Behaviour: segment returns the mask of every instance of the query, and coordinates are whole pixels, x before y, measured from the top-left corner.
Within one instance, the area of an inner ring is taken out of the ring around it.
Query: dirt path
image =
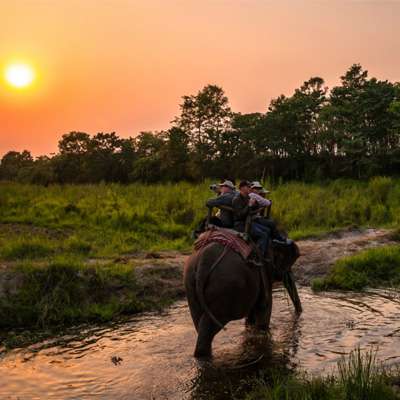
[[[342,231],[332,234],[320,239],[301,240],[296,242],[300,248],[301,256],[297,261],[294,267],[294,272],[298,283],[302,285],[310,285],[312,279],[326,275],[337,260],[341,258],[358,252],[364,249],[397,243],[391,239],[391,231],[382,229],[367,229],[365,230],[352,230]],[[116,259],[117,262],[136,263],[139,276],[145,279],[154,278],[154,274],[159,275],[158,273],[166,270],[175,271],[175,274],[160,274],[167,275],[169,279],[173,278],[170,283],[175,286],[181,284],[180,280],[180,273],[189,253],[171,252],[160,252],[158,253],[144,253]]]
[[[301,256],[297,261],[294,267],[295,275],[298,283],[302,285],[309,285],[312,279],[326,275],[337,260],[341,258],[358,252],[364,249],[397,243],[391,239],[391,231],[380,229],[368,229],[364,230],[359,230],[343,231],[328,235],[324,238],[318,239],[301,240],[296,242],[300,248]],[[177,252],[162,252],[160,253],[149,253],[125,258],[125,263],[133,259],[138,263],[138,273],[144,277],[150,275],[149,269],[159,271],[166,268],[178,271],[181,269],[189,254],[184,254]],[[177,272],[175,279],[180,275]],[[124,259],[118,259],[119,262]]]

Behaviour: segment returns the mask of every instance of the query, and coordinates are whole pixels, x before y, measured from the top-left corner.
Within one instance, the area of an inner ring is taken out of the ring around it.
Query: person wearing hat
[[[220,194],[215,198],[207,200],[206,205],[208,207],[216,207],[225,206],[232,207],[232,202],[234,197],[236,193],[234,184],[230,180],[226,180],[219,184],[220,190]],[[219,216],[220,226],[227,228],[233,228],[233,214],[231,211],[224,209],[220,209]],[[218,225],[218,223],[214,218],[213,222],[217,222],[216,225]]]
[[[251,183],[247,181],[242,181],[239,185],[239,192],[233,200],[234,216],[234,228],[240,232],[244,232],[246,223],[246,218],[250,212],[258,208],[256,200],[250,198],[251,187]],[[260,224],[256,221],[252,222],[250,230],[250,234],[257,242],[257,244],[263,256],[266,256],[270,238],[270,232],[269,228]]]
[[[251,190],[249,195],[250,199],[254,199],[259,207],[268,207],[272,204],[270,200],[266,199],[262,194],[264,192],[265,194],[270,193],[264,189],[262,185],[258,181],[254,181],[251,185]]]
[[[264,214],[260,214],[256,217],[256,221],[270,230],[271,236],[275,243],[286,245],[290,245],[292,242],[292,240],[284,238],[277,229],[276,224],[272,219],[264,217]],[[269,193],[269,191],[265,190],[258,180],[252,183],[251,188],[250,198],[253,198],[257,203],[258,207],[269,207],[272,203],[271,201],[265,198],[265,195]]]

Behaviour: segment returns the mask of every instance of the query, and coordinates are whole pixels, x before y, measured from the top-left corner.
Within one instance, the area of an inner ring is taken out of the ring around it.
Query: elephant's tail
[[[222,329],[226,329],[222,323],[215,317],[209,308],[206,302],[204,293],[207,283],[212,272],[218,265],[222,260],[228,251],[228,247],[224,245],[224,248],[222,252],[212,265],[208,268],[205,268],[205,265],[200,263],[202,258],[200,255],[200,262],[197,266],[196,273],[196,292],[199,302],[201,306],[204,311],[216,325]],[[203,249],[200,251],[203,252]],[[201,265],[203,266],[201,269]]]

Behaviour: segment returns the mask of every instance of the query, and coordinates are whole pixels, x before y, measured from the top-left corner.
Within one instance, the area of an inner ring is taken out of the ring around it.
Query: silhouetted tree
[[[305,179],[348,177],[364,178],[376,174],[396,174],[400,169],[400,84],[369,78],[368,73],[358,64],[353,64],[341,78],[341,82],[329,92],[321,77],[313,77],[308,80],[290,96],[280,96],[272,100],[265,113],[240,114],[232,112],[223,89],[215,85],[207,85],[195,95],[183,96],[180,113],[174,120],[171,129],[159,132],[142,132],[135,138],[122,139],[115,132],[107,133],[101,132],[91,136],[83,132],[73,132],[63,135],[59,143],[59,153],[52,157],[39,157],[34,160],[28,151],[21,152],[11,151],[2,158],[0,166],[0,179],[42,184],[59,183],[110,182],[128,182],[137,181],[148,182],[190,180],[201,180],[207,177],[223,177]]]

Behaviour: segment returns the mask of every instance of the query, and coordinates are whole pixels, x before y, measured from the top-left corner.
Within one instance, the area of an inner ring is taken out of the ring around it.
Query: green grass
[[[0,250],[0,254],[3,259],[8,260],[35,259],[45,258],[45,257],[49,256],[54,252],[54,248],[51,242],[47,240],[33,237],[34,238],[16,238],[13,240],[3,241],[3,245]]]
[[[337,374],[333,374],[323,377],[311,377],[305,374],[283,373],[276,372],[263,374],[258,378],[246,383],[247,389],[237,397],[232,398],[250,400],[383,400],[390,400],[399,399],[392,384],[399,379],[399,370],[386,368],[376,361],[376,355],[372,350],[364,353],[358,349],[350,353],[347,358],[343,357],[337,365]]]
[[[312,287],[314,291],[327,290],[362,290],[368,287],[374,287],[391,286],[395,287],[400,285],[400,245],[394,245],[365,250],[355,255],[343,258],[337,261],[328,275],[323,278],[315,279],[312,283]]]
[[[152,283],[154,287],[152,291],[142,286],[142,282],[137,282],[135,268],[132,264],[125,264],[121,265],[108,263],[104,264],[86,265],[79,259],[62,256],[40,264],[29,261],[18,263],[12,267],[10,272],[14,278],[18,289],[10,291],[7,295],[0,298],[0,329],[6,329],[20,327],[26,328],[30,327],[43,328],[93,321],[107,321],[119,315],[136,313],[142,311],[156,308],[176,299],[177,294],[171,291],[167,296],[160,288],[156,277],[163,272],[155,271]]]
[[[208,189],[209,181],[202,184],[183,183],[175,184],[144,185],[140,184],[123,186],[115,184],[50,186],[46,187],[0,182],[0,231],[0,248],[13,247],[12,243],[17,240],[31,240],[32,236],[43,241],[50,240],[55,254],[77,254],[95,257],[111,257],[126,253],[147,250],[187,250],[191,245],[190,233],[206,213],[205,200],[214,195]],[[287,183],[272,187],[271,197],[273,201],[272,216],[294,239],[319,236],[348,227],[400,227],[400,179],[378,177],[366,182],[339,180],[319,184]],[[31,257],[30,252],[18,250],[0,252],[1,257],[17,258],[19,251],[25,259]],[[5,225],[35,228],[33,232],[8,229],[6,235],[1,233]],[[46,255],[44,249],[32,253],[32,258]]]

